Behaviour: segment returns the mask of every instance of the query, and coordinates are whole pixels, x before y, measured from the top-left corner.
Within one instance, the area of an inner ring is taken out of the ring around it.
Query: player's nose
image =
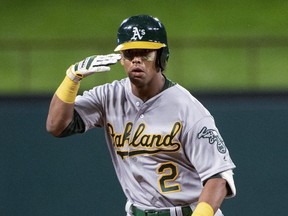
[[[140,63],[142,61],[142,57],[140,56],[134,56],[132,60],[132,63]]]

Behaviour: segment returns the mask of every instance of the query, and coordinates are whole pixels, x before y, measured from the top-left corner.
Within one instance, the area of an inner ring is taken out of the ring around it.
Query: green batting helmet
[[[157,63],[156,61],[157,66],[164,70],[169,57],[169,51],[166,32],[164,25],[156,18],[148,15],[138,15],[136,16],[132,16],[124,20],[121,24],[118,30],[117,37],[117,46],[114,51],[121,51],[131,49],[154,49],[158,50],[157,53]]]

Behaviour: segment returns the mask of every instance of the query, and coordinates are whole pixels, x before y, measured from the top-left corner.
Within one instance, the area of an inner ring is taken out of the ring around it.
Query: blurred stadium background
[[[79,1],[53,0],[41,2],[32,0],[23,2],[15,0],[9,1],[1,1],[0,54],[2,76],[0,90],[0,94],[38,94],[53,92],[61,80],[68,66],[90,55],[114,52],[117,29],[123,19],[133,14],[147,13],[160,18],[165,25],[168,33],[171,54],[167,71],[167,76],[191,90],[196,91],[235,91],[239,92],[260,91],[287,91],[288,78],[287,74],[288,32],[287,28],[288,20],[288,3],[279,0],[273,1],[230,1],[226,0],[218,1],[179,1],[173,0],[161,1],[115,1],[111,0],[99,1]],[[82,89],[87,89],[94,85],[126,76],[117,65],[111,73],[101,75],[82,82]]]
[[[199,98],[213,114],[236,163],[236,182],[239,193],[235,199],[226,201],[223,206],[225,215],[286,215],[284,197],[287,192],[287,146],[285,136],[287,132],[288,110],[288,1],[280,0],[243,0],[239,1],[219,0],[194,1],[158,0],[137,1],[127,0],[120,1],[114,0],[62,0],[38,1],[2,0],[0,4],[1,21],[0,30],[0,68],[1,74],[0,97],[1,138],[0,149],[0,215],[9,216],[47,216],[64,216],[124,215],[125,200],[115,176],[104,142],[104,138],[100,129],[82,136],[58,140],[48,135],[45,130],[45,122],[50,98],[64,77],[66,69],[73,63],[91,55],[110,53],[115,48],[117,29],[123,19],[136,14],[149,14],[157,17],[165,24],[171,53],[166,74],[171,79],[183,85]],[[81,82],[81,91],[103,83],[122,78],[125,74],[119,65],[115,65],[111,72],[91,77]]]

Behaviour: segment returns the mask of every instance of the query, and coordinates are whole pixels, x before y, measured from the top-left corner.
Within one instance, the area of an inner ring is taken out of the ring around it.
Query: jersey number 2
[[[169,162],[160,165],[157,170],[157,173],[161,175],[158,180],[158,184],[161,192],[164,193],[166,193],[180,191],[180,186],[178,183],[172,184],[171,181],[175,181],[175,180],[178,176],[178,170],[177,165],[171,162]]]

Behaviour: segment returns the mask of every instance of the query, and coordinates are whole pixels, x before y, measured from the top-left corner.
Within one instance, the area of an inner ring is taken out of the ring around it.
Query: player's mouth
[[[138,67],[134,68],[133,67],[130,71],[131,74],[135,76],[139,76],[144,73],[144,70]]]

